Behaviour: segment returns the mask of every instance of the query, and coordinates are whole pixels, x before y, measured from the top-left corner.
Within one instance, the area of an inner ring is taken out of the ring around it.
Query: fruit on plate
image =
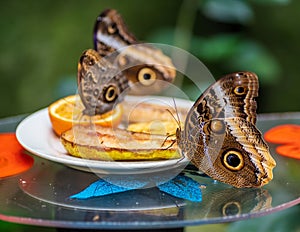
[[[90,116],[82,114],[84,107],[80,99],[79,95],[72,95],[65,97],[58,100],[53,103],[48,107],[48,111],[50,119],[54,132],[60,137],[61,133],[72,128],[72,126],[77,124],[86,125],[91,124],[100,125],[106,127],[113,127],[117,126],[121,122],[123,110],[122,106],[119,104],[111,111],[101,115]]]
[[[93,126],[85,126],[77,125],[61,134],[61,141],[68,153],[73,156],[87,159],[111,161],[115,160],[118,161],[125,161],[156,160],[176,159],[181,157],[178,151],[174,138],[169,138],[163,135],[156,135],[144,133],[133,132],[123,129],[109,127]]]
[[[175,136],[177,128],[179,127],[176,121],[174,119],[171,121],[165,121],[155,120],[148,122],[143,122],[133,123],[129,124],[127,129],[130,131],[137,132],[148,133],[153,134],[157,134],[169,136],[173,135]],[[183,125],[180,126],[183,127]]]
[[[146,122],[158,120],[161,121],[175,121],[174,119],[175,117],[177,121],[177,114],[179,117],[181,122],[184,122],[189,108],[177,108],[177,113],[174,108],[166,105],[149,103],[145,102],[137,104],[133,102],[127,101],[125,100],[122,104],[124,109],[122,119],[123,122],[126,123],[131,124],[129,123]]]

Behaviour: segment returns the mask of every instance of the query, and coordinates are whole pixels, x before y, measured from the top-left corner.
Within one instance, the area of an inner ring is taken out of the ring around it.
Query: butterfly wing
[[[184,155],[190,158],[193,164],[210,176],[215,179],[232,185],[236,187],[257,187],[265,184],[272,179],[272,170],[275,165],[275,161],[270,155],[268,147],[263,140],[260,131],[255,127],[256,117],[256,103],[255,98],[258,94],[258,82],[256,74],[248,72],[243,73],[233,73],[222,78],[215,83],[204,92],[195,103],[189,112],[186,121],[184,131],[179,134],[179,145]]]
[[[94,28],[94,48],[103,56],[109,55],[111,53],[123,47],[133,44],[137,43],[136,39],[132,33],[130,33],[121,16],[116,10],[112,9],[108,9],[104,11],[97,17]]]
[[[240,72],[227,75],[220,79],[206,90],[197,100],[192,107],[188,114],[185,128],[193,127],[195,124],[216,118],[241,117],[255,124],[256,122],[256,112],[257,104],[254,98],[258,96],[258,78],[254,73],[248,72]]]
[[[132,33],[130,33],[121,16],[115,9],[108,9],[100,14],[97,19],[94,28],[94,48],[101,56],[105,56],[109,60],[121,69],[126,76],[130,84],[131,89],[130,94],[143,95],[158,92],[167,87],[169,82],[173,81],[176,75],[176,71],[171,59],[160,50],[149,45],[138,42]]]
[[[85,51],[80,58],[78,65],[78,76],[77,78],[79,95],[85,107],[83,114],[89,115],[102,114],[112,110],[115,104],[123,100],[124,93],[122,94],[128,87],[128,82],[126,77],[117,69],[106,60],[99,55],[95,50],[90,49]]]

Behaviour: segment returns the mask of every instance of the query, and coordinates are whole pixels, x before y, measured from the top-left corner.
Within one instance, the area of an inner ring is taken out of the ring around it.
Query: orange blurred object
[[[0,134],[0,178],[2,178],[18,174],[27,170],[31,168],[34,162],[34,159],[30,156],[24,153],[24,150],[22,146],[18,142],[14,133],[3,133],[5,134]]]
[[[283,124],[285,125],[280,125],[272,128],[265,133],[264,136],[265,140],[271,143],[277,144],[281,145],[276,148],[276,152],[281,155],[284,156],[297,159],[300,159],[300,125],[288,124]]]

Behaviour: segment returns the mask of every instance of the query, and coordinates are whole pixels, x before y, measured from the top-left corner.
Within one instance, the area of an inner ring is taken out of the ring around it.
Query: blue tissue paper
[[[201,202],[202,200],[202,196],[200,186],[200,184],[192,179],[188,177],[182,175],[178,175],[178,176],[171,180],[163,184],[157,186],[160,190],[161,191],[169,194],[173,196],[195,202]]]
[[[131,190],[131,188],[127,188],[115,185],[112,184],[104,180],[100,179],[99,180],[93,183],[85,189],[82,191],[70,197],[70,198],[83,199],[87,199],[93,197],[98,197],[115,193],[125,192],[126,191]]]
[[[188,177],[183,175],[179,175],[169,181],[162,184],[157,185],[157,188],[161,191],[170,195],[180,198],[195,202],[201,202],[202,198],[202,195],[199,183]],[[138,186],[140,187],[147,184],[141,184],[140,179],[137,185],[132,185],[132,181],[130,181],[130,187],[124,187],[124,183],[122,186],[115,185],[102,179],[100,179],[93,183],[85,189],[77,194],[71,196],[70,198],[75,199],[86,199],[94,197],[98,197],[116,193],[118,193],[136,189],[138,189],[133,186]]]

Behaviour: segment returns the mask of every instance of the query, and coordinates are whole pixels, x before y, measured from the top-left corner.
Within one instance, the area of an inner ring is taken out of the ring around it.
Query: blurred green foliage
[[[300,1],[270,0],[265,1],[253,0],[159,0],[144,1],[132,0],[123,1],[95,0],[86,1],[82,0],[45,0],[41,1],[29,0],[25,1],[17,0],[1,1],[0,44],[0,117],[8,116],[22,113],[32,112],[47,105],[62,96],[75,93],[76,89],[76,82],[77,62],[82,51],[93,46],[92,39],[92,33],[94,22],[99,13],[108,8],[115,8],[121,13],[130,30],[142,41],[164,43],[177,46],[186,50],[198,57],[210,70],[216,78],[231,72],[247,70],[256,72],[260,76],[261,86],[259,102],[259,112],[290,111],[299,111],[299,98],[298,88],[300,81],[298,77],[298,58],[300,54],[300,33],[298,25]]]
[[[35,226],[24,225],[11,223],[2,221],[0,221],[0,231],[7,232],[56,232],[58,231],[54,228],[50,228]]]

